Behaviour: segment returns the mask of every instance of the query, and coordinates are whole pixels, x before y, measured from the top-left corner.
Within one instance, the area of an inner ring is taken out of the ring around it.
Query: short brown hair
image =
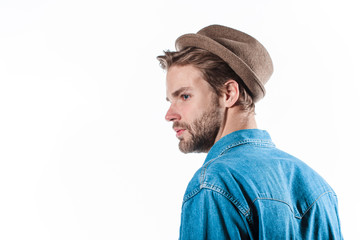
[[[249,91],[241,79],[229,66],[229,65],[220,58],[209,51],[198,48],[192,47],[187,47],[180,51],[176,52],[168,51],[164,51],[164,55],[156,57],[160,61],[160,65],[163,69],[168,70],[171,66],[175,65],[182,66],[188,65],[192,65],[201,71],[205,80],[209,83],[217,95],[219,95],[223,92],[224,84],[230,79],[234,80],[239,84],[239,89],[240,97],[237,104],[244,110],[251,112],[255,111],[254,110],[255,106]]]

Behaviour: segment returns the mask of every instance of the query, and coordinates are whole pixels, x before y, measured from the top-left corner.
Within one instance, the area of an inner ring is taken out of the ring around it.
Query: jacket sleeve
[[[248,239],[249,237],[244,217],[240,214],[235,205],[232,204],[226,197],[215,191],[208,189],[201,189],[197,194],[183,203],[181,217],[180,236],[179,240],[190,240],[194,239],[198,240],[207,239],[211,240],[234,239]]]

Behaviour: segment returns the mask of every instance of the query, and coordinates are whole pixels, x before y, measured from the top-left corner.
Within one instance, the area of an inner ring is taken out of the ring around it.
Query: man
[[[162,67],[167,70],[166,84],[167,88],[167,99],[171,104],[165,118],[173,123],[173,128],[179,141],[179,148],[183,153],[198,152],[208,153],[203,165],[195,174],[188,186],[184,197],[181,216],[180,239],[342,239],[338,214],[337,198],[331,187],[314,171],[298,159],[276,148],[267,132],[257,129],[254,113],[255,103],[265,96],[264,85],[271,76],[273,69],[271,58],[265,48],[254,38],[240,31],[219,25],[212,25],[201,29],[197,34],[185,34],[176,40],[177,53],[168,51],[158,58]]]

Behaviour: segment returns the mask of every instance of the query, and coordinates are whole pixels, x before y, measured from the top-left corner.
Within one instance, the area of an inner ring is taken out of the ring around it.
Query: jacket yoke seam
[[[248,216],[249,210],[240,203],[240,201],[231,194],[216,185],[210,184],[206,183],[201,184],[200,189],[208,189],[218,193],[224,197],[229,201],[246,217]]]
[[[297,215],[294,210],[292,206],[289,203],[282,200],[272,198],[268,198],[260,197],[254,199],[252,203],[255,204],[256,201],[261,200],[268,200],[280,202],[286,204],[294,215],[294,217],[298,219],[302,219],[306,214],[315,204],[320,198],[327,194],[329,194],[333,193],[332,191],[328,191],[323,193],[322,193],[313,203],[309,205],[307,209],[305,210],[303,214],[301,214]],[[247,213],[246,213],[247,215],[249,211],[250,213],[250,208],[249,208]]]

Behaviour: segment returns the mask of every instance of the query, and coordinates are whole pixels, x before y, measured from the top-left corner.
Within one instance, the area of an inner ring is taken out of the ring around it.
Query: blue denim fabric
[[[337,198],[331,187],[313,170],[300,160],[276,148],[267,132],[258,129],[236,131],[222,138],[211,148],[202,167],[197,171],[188,186],[184,197],[181,216],[180,239],[208,239],[212,240],[233,239],[342,239],[338,213]]]

